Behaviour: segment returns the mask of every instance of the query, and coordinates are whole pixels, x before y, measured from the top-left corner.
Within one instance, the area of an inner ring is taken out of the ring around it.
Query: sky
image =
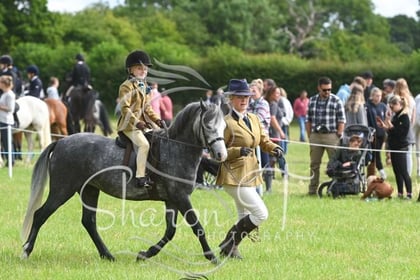
[[[383,16],[388,17],[392,17],[396,15],[401,14],[406,15],[410,17],[417,18],[416,13],[417,10],[420,10],[419,0],[372,0],[376,8],[374,12]],[[79,11],[85,8],[91,4],[100,2],[108,4],[113,7],[124,2],[124,0],[48,0],[48,7],[50,11],[69,12],[74,12]]]

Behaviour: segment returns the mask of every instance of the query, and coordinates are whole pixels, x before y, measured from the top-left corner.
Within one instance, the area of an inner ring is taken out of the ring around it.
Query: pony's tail
[[[49,158],[51,153],[54,149],[57,142],[53,142],[47,147],[44,150],[41,154],[34,167],[31,182],[31,192],[29,201],[21,232],[21,238],[24,242],[28,238],[30,230],[32,226],[34,214],[36,210],[40,208],[41,203],[47,180],[48,171],[49,165]]]
[[[99,107],[99,118],[103,125],[103,132],[105,136],[111,135],[113,133],[110,122],[108,114],[106,109],[102,102],[101,103]]]

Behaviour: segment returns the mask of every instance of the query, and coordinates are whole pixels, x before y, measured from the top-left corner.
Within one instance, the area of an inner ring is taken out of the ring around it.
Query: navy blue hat
[[[228,86],[228,90],[226,93],[226,94],[242,96],[251,96],[255,94],[251,92],[250,91],[247,80],[245,79],[231,79],[229,82]]]
[[[370,70],[368,71],[367,71],[363,73],[362,74],[361,76],[365,79],[372,79],[374,77],[372,72]]]
[[[37,66],[35,65],[31,65],[27,67],[26,70],[27,73],[32,73],[36,75],[39,75],[39,70]]]
[[[75,58],[76,60],[80,61],[84,61],[84,58],[82,54],[78,53]]]

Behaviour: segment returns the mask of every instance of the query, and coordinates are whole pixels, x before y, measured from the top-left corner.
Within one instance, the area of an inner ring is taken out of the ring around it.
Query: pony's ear
[[[203,111],[207,110],[207,106],[206,105],[200,97],[200,107],[202,111]]]

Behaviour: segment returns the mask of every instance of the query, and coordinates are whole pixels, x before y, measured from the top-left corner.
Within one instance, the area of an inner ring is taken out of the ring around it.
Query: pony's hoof
[[[24,250],[21,256],[21,259],[24,260],[28,259],[29,258],[29,254],[25,251]]]
[[[137,256],[136,260],[139,261],[144,261],[148,259],[150,257],[148,257],[146,252],[144,251],[140,251]]]
[[[113,255],[109,254],[105,254],[100,256],[102,257],[100,258],[105,259],[109,261],[113,262],[115,261],[115,257]]]
[[[210,262],[214,264],[218,264],[218,260],[216,256],[212,253],[214,252],[208,252],[204,254],[205,258],[210,261]]]
[[[219,259],[216,257],[215,257],[210,260],[212,264],[217,265],[221,264],[220,263]]]

